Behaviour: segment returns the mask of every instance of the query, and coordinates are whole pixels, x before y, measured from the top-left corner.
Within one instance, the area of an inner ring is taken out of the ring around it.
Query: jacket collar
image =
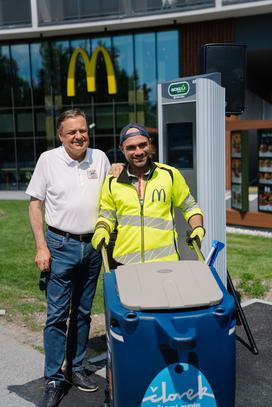
[[[133,178],[129,176],[127,171],[128,165],[128,163],[127,162],[123,169],[118,178],[117,177],[117,182],[122,183],[126,183],[131,184],[131,178]],[[150,171],[148,179],[149,179],[152,177],[153,173],[155,170],[157,166],[151,159],[150,162]]]

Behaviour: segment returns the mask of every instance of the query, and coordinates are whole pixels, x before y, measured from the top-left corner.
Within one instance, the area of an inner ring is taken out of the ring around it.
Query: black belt
[[[93,233],[83,234],[77,235],[79,234],[74,234],[67,232],[65,232],[56,228],[49,226],[48,225],[48,230],[49,230],[54,233],[59,235],[64,236],[68,238],[74,239],[83,242],[91,242],[92,236],[93,238]]]

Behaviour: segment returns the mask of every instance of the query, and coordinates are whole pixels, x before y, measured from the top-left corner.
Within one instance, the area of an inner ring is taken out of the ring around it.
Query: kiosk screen
[[[167,123],[167,150],[168,164],[181,169],[193,169],[193,126],[192,122],[185,122],[181,123]]]

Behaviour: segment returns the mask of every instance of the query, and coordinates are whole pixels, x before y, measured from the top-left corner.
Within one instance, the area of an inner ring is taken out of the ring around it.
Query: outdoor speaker
[[[223,44],[214,43],[210,44],[206,44],[201,47],[200,58],[200,64],[201,74],[216,72],[221,72],[221,86],[225,88],[226,92],[226,114],[240,115],[244,110],[245,93],[246,71],[246,46],[237,44]]]

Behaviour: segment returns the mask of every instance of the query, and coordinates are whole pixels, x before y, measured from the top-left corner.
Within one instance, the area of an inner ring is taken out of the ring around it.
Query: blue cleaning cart
[[[179,262],[162,262],[120,266],[116,270],[104,274],[104,292],[108,349],[108,379],[110,394],[110,407],[234,407],[235,399],[235,306],[233,298],[226,290],[213,266],[209,267],[202,261],[181,261]]]

